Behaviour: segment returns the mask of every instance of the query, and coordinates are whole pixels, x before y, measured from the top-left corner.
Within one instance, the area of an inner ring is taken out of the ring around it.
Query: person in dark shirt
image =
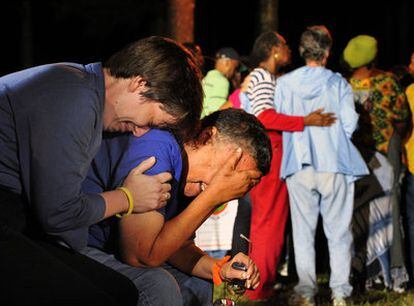
[[[234,183],[234,174],[245,169],[257,169],[264,175],[269,171],[271,156],[270,141],[263,126],[254,116],[240,110],[228,109],[211,114],[202,120],[202,131],[195,139],[185,142],[181,148],[170,132],[154,129],[139,138],[129,134],[111,135],[106,136],[99,152],[93,161],[82,187],[85,192],[99,193],[121,186],[129,171],[149,156],[155,156],[158,162],[145,173],[155,175],[161,172],[170,172],[173,177],[171,184],[171,198],[165,207],[145,213],[128,216],[121,219],[112,218],[90,227],[89,244],[85,254],[124,274],[133,281],[140,293],[140,305],[211,305],[211,284],[203,279],[209,280],[213,278],[212,267],[221,260],[210,257],[193,244],[192,237],[194,232],[219,204],[244,194],[247,190],[238,190]],[[259,273],[254,263],[245,255],[241,253],[222,265],[221,276],[226,280],[236,278],[246,279],[246,286],[251,290],[259,285]],[[243,262],[248,268],[246,277],[241,272],[230,268],[233,262]],[[216,174],[222,168],[231,169],[225,179]],[[194,199],[189,203],[183,200],[180,194]],[[237,148],[241,148],[243,153],[233,154]]]
[[[104,64],[96,63],[85,66],[71,63],[50,64],[21,71],[0,78],[0,277],[3,285],[0,294],[0,305],[55,305],[63,303],[73,305],[136,305],[137,294],[133,284],[124,277],[78,253],[87,246],[88,226],[114,215],[126,213],[131,207],[126,190],[135,203],[133,212],[145,212],[162,207],[170,197],[170,173],[147,176],[142,173],[155,163],[155,158],[150,158],[139,165],[123,182],[124,189],[109,190],[101,193],[83,193],[80,187],[86,176],[88,168],[100,145],[103,131],[114,132],[131,132],[138,137],[153,126],[177,128],[181,131],[188,131],[198,125],[202,104],[201,74],[192,56],[183,48],[172,40],[159,37],[150,37],[131,44],[115,54]]]

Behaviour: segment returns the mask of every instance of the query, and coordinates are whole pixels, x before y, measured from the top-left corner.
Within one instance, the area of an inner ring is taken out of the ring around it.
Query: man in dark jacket
[[[9,305],[80,305],[136,305],[137,294],[133,284],[121,275],[78,253],[82,248],[86,247],[89,226],[111,216],[128,212],[130,205],[126,193],[120,189],[96,194],[86,194],[81,191],[81,185],[86,176],[88,168],[100,145],[103,131],[132,132],[135,136],[143,135],[151,126],[179,128],[185,130],[196,125],[200,116],[202,105],[201,75],[193,57],[180,46],[171,40],[159,37],[150,37],[131,44],[111,57],[104,65],[97,63],[86,65],[67,63],[40,66],[14,73],[0,78],[0,277],[2,284],[0,294],[0,304]],[[133,212],[143,212],[163,207],[169,198],[171,173],[161,173],[155,176],[147,176],[142,173],[154,164],[155,160],[150,158],[131,171],[124,183],[134,201]]]

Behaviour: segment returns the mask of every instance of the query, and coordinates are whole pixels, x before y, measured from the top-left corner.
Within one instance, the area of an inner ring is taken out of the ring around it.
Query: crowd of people
[[[317,290],[315,241],[319,216],[327,239],[333,306],[347,305],[354,289],[369,289],[380,282],[387,288],[400,292],[406,288],[414,261],[414,147],[411,111],[414,106],[414,53],[408,66],[397,74],[379,70],[375,64],[378,48],[375,37],[360,35],[350,40],[342,55],[345,72],[343,76],[326,68],[334,39],[326,26],[311,26],[302,33],[298,51],[305,65],[286,74],[280,70],[290,63],[291,51],[284,37],[273,31],[263,33],[255,40],[248,62],[229,46],[216,52],[214,68],[202,76],[204,61],[200,47],[192,43],[181,44],[163,37],[149,37],[130,44],[114,54],[106,62],[89,64],[59,63],[29,68],[0,78],[0,265],[2,284],[0,302],[11,305],[212,305],[213,286],[240,280],[247,299],[264,301],[274,297],[279,280],[278,267],[287,260],[295,265],[298,282],[289,301],[290,305],[315,305]],[[235,218],[232,249],[226,254],[205,252],[194,243],[194,232],[215,212],[226,208],[223,204],[238,198],[238,210]],[[239,235],[245,237],[244,243],[237,243]],[[408,249],[403,239],[405,229]]]
[[[333,305],[346,305],[353,290],[368,290],[379,286],[402,293],[408,286],[409,277],[413,276],[413,206],[412,171],[414,154],[411,112],[413,108],[414,68],[414,52],[408,65],[399,65],[387,72],[376,68],[378,48],[377,39],[368,35],[358,35],[350,40],[341,55],[341,75],[326,68],[333,41],[330,31],[325,26],[312,26],[302,33],[298,51],[305,65],[288,73],[280,72],[291,61],[291,51],[282,35],[276,32],[264,32],[255,41],[248,61],[243,61],[234,49],[224,48],[217,52],[215,69],[207,73],[219,73],[218,60],[223,61],[223,50],[233,50],[226,58],[250,69],[232,90],[223,91],[228,101],[219,105],[210,104],[207,93],[204,101],[205,109],[212,111],[229,107],[240,108],[256,116],[263,124],[271,141],[273,154],[269,172],[247,195],[240,199],[233,234],[233,246],[229,253],[234,254],[240,250],[249,254],[258,267],[262,279],[257,290],[245,292],[248,299],[261,301],[271,299],[280,285],[280,267],[288,261],[295,264],[294,269],[289,269],[299,280],[290,301],[294,305],[314,305],[317,292],[315,257],[315,239],[321,238],[316,228],[320,218],[329,251],[330,283]],[[227,79],[227,89],[233,78],[239,78],[237,71],[232,74],[222,70],[221,76]],[[240,234],[250,238],[250,248],[246,243],[238,242]],[[205,91],[213,91],[214,83],[202,83]],[[317,250],[321,257],[323,251]]]

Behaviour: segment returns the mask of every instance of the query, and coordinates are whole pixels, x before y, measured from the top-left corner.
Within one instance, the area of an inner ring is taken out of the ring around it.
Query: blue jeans
[[[414,175],[408,173],[406,177],[406,192],[405,197],[406,209],[408,228],[408,236],[410,248],[410,252],[411,268],[412,268],[411,272],[411,276],[414,277]]]
[[[193,305],[207,306],[212,304],[212,284],[209,282],[196,277],[189,276],[166,264],[162,267],[154,268],[139,268],[131,266],[121,262],[112,255],[91,247],[86,247],[81,253],[115,270],[129,278],[135,285],[139,292],[139,298],[138,305],[147,306],[170,305],[172,306]]]
[[[354,183],[348,183],[345,175],[336,173],[318,172],[309,166],[287,178],[286,182],[288,187],[290,203],[295,259],[299,282],[295,288],[295,292],[305,297],[313,298],[317,291],[317,285],[315,261],[315,234],[319,213],[322,215],[324,231],[328,241],[331,273],[329,286],[332,290],[333,298],[347,297],[351,295],[352,287],[349,282],[351,260],[352,240],[351,223],[353,211]]]

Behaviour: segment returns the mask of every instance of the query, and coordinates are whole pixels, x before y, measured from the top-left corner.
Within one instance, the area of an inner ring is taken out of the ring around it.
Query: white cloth
[[[194,240],[196,245],[201,249],[205,251],[224,250],[230,250],[232,246],[233,229],[238,207],[238,200],[234,200],[227,203],[226,208],[217,214],[211,215],[199,228],[196,232],[196,236]]]

